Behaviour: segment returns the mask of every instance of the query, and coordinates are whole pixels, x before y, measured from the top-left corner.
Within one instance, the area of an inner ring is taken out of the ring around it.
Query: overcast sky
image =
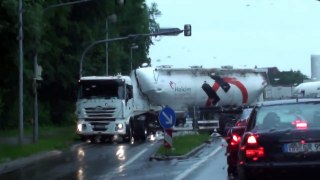
[[[280,71],[299,70],[308,76],[311,76],[311,62],[310,58],[311,54],[320,55],[320,2],[315,0],[196,0],[145,0],[149,6],[151,2],[156,2],[162,15],[156,19],[160,26],[165,28],[170,27],[176,27],[183,29],[184,24],[192,24],[192,37],[186,37],[181,34],[177,36],[164,36],[156,38],[153,45],[150,48],[149,56],[152,60],[152,66],[165,65],[172,65],[175,67],[188,67],[194,65],[201,65],[204,67],[220,67],[226,65],[231,65],[236,68],[272,67],[274,66],[278,67]]]

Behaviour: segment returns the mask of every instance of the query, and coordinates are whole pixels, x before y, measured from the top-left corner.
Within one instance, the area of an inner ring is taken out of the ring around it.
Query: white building
[[[291,86],[274,86],[268,85],[265,90],[264,97],[265,100],[280,99],[286,99],[292,97],[293,89],[295,87]]]

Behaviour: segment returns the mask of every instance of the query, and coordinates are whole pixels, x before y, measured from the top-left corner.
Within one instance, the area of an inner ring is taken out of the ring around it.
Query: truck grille
[[[90,123],[92,126],[92,130],[95,131],[106,131],[107,129],[107,125],[110,123],[100,123],[92,122]]]
[[[115,121],[115,117],[114,114],[116,109],[112,107],[103,107],[97,106],[99,107],[95,107],[85,108],[85,113],[86,111],[87,117],[86,116],[85,121],[91,122],[92,121],[99,122],[103,122],[110,121],[108,122]]]

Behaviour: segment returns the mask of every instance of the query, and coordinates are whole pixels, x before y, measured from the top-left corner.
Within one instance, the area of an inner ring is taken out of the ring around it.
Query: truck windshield
[[[124,97],[124,83],[120,80],[81,80],[79,84],[79,98],[82,99],[104,98],[107,99],[115,99],[115,98],[119,99],[123,99]]]

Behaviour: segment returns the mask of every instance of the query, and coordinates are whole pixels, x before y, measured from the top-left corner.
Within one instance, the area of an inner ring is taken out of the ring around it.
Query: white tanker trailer
[[[222,113],[232,113],[236,114],[241,112],[242,107],[248,106],[257,101],[262,97],[262,93],[267,84],[267,81],[263,73],[253,69],[207,69],[199,67],[183,68],[172,68],[168,66],[156,67],[149,67],[140,68],[132,71],[130,77],[126,76],[99,77],[95,76],[83,77],[79,80],[80,89],[77,104],[78,127],[77,132],[82,139],[93,138],[108,138],[121,137],[125,140],[138,139],[145,140],[147,135],[161,129],[158,122],[158,114],[164,106],[169,106],[175,111],[177,119],[176,127],[184,125],[186,118],[196,120],[205,120],[210,123],[221,118]]]
[[[293,96],[309,97],[313,97],[317,98],[320,97],[320,81],[312,81],[310,82],[306,82],[302,83],[297,86],[293,88],[293,93],[292,91]]]

